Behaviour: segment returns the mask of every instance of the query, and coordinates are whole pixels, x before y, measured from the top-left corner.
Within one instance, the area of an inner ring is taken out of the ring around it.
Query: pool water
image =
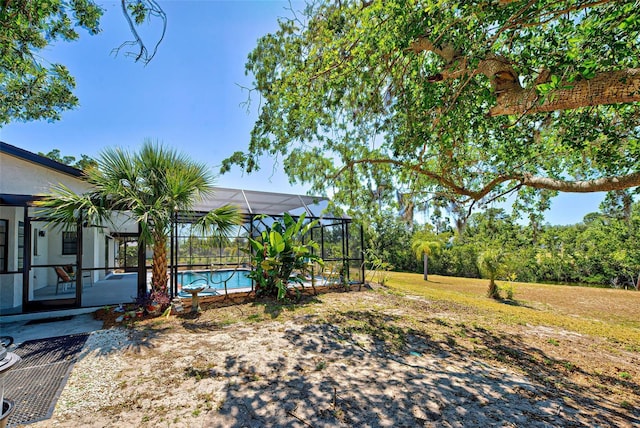
[[[224,290],[226,281],[227,289],[247,288],[251,288],[252,284],[252,280],[248,276],[249,270],[217,270],[215,271],[190,271],[178,272],[178,283],[183,287],[205,287],[208,289]]]

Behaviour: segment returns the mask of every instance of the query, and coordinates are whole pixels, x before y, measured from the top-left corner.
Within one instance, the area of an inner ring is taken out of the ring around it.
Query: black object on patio
[[[30,423],[50,418],[72,368],[78,357],[88,337],[87,333],[27,341],[23,343],[13,352],[23,359],[19,367],[6,374],[5,383],[5,393],[14,403],[15,407],[8,420],[10,426]]]

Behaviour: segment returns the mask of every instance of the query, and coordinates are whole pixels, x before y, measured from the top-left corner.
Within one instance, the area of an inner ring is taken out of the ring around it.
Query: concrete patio
[[[136,300],[137,292],[137,273],[117,273],[108,275],[103,279],[92,283],[86,280],[82,292],[82,307],[93,307],[132,302]],[[34,300],[46,300],[60,298],[67,298],[72,297],[76,291],[74,287],[66,287],[60,286],[56,295],[56,285],[54,284],[39,289],[34,291]]]

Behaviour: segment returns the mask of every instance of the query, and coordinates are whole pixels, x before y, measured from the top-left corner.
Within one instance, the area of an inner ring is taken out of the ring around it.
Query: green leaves
[[[116,213],[127,216],[138,223],[142,230],[141,240],[148,244],[154,244],[154,262],[164,263],[163,268],[154,269],[154,284],[166,284],[166,268],[165,245],[173,222],[178,214],[191,211],[195,203],[200,201],[203,195],[210,195],[213,187],[212,178],[206,165],[191,160],[184,155],[154,142],[146,141],[138,152],[134,153],[118,148],[107,148],[100,154],[97,167],[86,170],[86,178],[91,190],[84,194],[77,194],[62,185],[54,187],[51,194],[36,203],[40,215],[51,219],[53,223],[62,227],[75,226],[80,217],[92,224],[110,224]],[[242,221],[239,209],[228,204],[194,219],[195,225],[206,234],[227,235]]]
[[[127,8],[130,12],[136,24],[142,24],[147,16],[147,9],[145,5],[142,1],[139,0],[135,2],[131,2],[127,4]]]
[[[422,259],[424,255],[430,256],[437,254],[442,248],[447,237],[447,235],[438,235],[432,231],[430,225],[426,225],[422,230],[415,231],[411,243],[411,247],[418,261]]]
[[[266,216],[261,216],[256,219],[268,220],[258,239],[248,238],[253,251],[252,258],[254,269],[249,275],[257,284],[257,293],[271,296],[281,299],[285,297],[290,282],[299,282],[307,275],[311,274],[314,265],[323,266],[323,260],[314,252],[318,250],[318,244],[306,237],[312,229],[318,224],[317,220],[306,222],[304,213],[296,219],[286,212],[281,220],[270,219]]]
[[[271,255],[276,255],[283,252],[285,250],[286,246],[284,239],[282,235],[276,231],[272,230],[269,234],[269,241],[270,251]]]
[[[66,68],[60,64],[53,64],[46,68],[40,62],[39,51],[57,39],[71,41],[79,38],[75,27],[82,27],[92,34],[100,32],[98,24],[102,11],[92,0],[74,0],[70,2],[62,2],[58,0],[35,0],[26,2],[3,2],[0,11],[0,27],[2,31],[0,38],[0,94],[0,126],[14,120],[25,121],[44,119],[49,120],[59,120],[62,112],[77,106],[78,101],[72,92],[75,87],[75,81]]]
[[[16,0],[0,2],[0,126],[13,121],[27,121],[44,119],[52,121],[60,119],[63,111],[77,107],[78,99],[72,94],[76,83],[63,64],[49,64],[40,51],[57,40],[72,41],[79,38],[78,27],[82,28],[92,35],[98,34],[101,30],[99,24],[103,11],[95,0]],[[123,0],[123,14],[136,40],[123,45],[138,45],[139,51],[134,57],[147,63],[152,59],[163,37],[166,26],[166,16],[155,0]],[[163,26],[162,34],[153,49],[148,50],[134,26],[142,24],[150,15],[161,19]]]
[[[235,164],[251,171],[258,168],[261,155],[280,156],[291,181],[309,183],[313,192],[330,194],[337,205],[368,213],[400,207],[394,192],[404,194],[416,204],[434,194],[465,204],[490,200],[523,185],[538,189],[551,178],[570,185],[574,180],[623,177],[636,169],[640,159],[630,148],[640,135],[637,124],[640,108],[637,103],[605,105],[573,108],[545,113],[487,117],[508,88],[495,82],[501,78],[521,88],[520,93],[535,97],[534,107],[550,101],[559,102],[559,94],[614,70],[639,67],[638,40],[640,28],[634,1],[583,3],[563,1],[517,2],[448,2],[423,0],[367,2],[312,3],[301,15],[280,21],[280,30],[261,38],[245,64],[262,98],[257,120],[246,153],[236,153],[223,163],[225,172]],[[491,57],[513,69],[492,75],[482,68]],[[383,182],[395,191],[379,191]],[[527,177],[539,178],[537,188]]]
[[[598,68],[598,63],[594,60],[586,60],[582,61],[578,69],[582,77],[586,79],[591,79],[596,76],[596,71]]]

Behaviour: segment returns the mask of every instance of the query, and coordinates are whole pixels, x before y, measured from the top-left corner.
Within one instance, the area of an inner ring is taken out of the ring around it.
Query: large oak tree
[[[330,191],[338,202],[362,205],[365,201],[398,200],[406,210],[430,196],[461,204],[485,202],[517,190],[531,202],[531,195],[628,189],[640,185],[640,8],[637,1],[575,0],[571,1],[515,0],[486,1],[387,0],[383,1],[311,2],[301,11],[291,9],[289,18],[281,18],[279,31],[262,37],[246,63],[247,72],[255,75],[255,85],[250,91],[250,101],[258,101],[259,114],[247,152],[237,152],[223,164],[223,171],[238,163],[249,172],[259,168],[259,159],[264,153],[281,157],[291,180],[312,183],[314,191]]]

